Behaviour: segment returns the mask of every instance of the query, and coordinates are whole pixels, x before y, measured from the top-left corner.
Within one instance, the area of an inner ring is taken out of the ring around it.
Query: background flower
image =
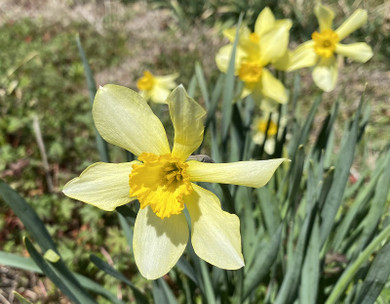
[[[367,19],[367,11],[360,9],[356,10],[342,25],[335,30],[331,30],[334,17],[334,12],[329,8],[319,3],[315,8],[315,14],[319,22],[320,32],[313,32],[312,39],[304,43],[294,50],[291,55],[288,71],[292,71],[300,68],[314,66],[312,74],[313,80],[319,88],[327,92],[332,91],[336,84],[338,76],[338,64],[336,54],[344,56],[356,61],[363,63],[369,60],[373,55],[371,47],[367,44],[363,42],[348,44],[342,44],[341,41],[354,31],[358,29],[366,23]]]
[[[155,76],[151,73],[149,71],[145,71],[143,76],[137,80],[137,87],[141,96],[147,100],[150,100],[157,103],[166,103],[166,100],[171,90],[177,86],[174,80],[178,77],[178,73],[162,76]]]
[[[239,32],[238,42],[235,60],[235,73],[245,84],[241,97],[245,97],[251,94],[255,101],[259,104],[286,103],[288,99],[284,85],[276,78],[272,74],[266,67],[271,63],[275,63],[284,56],[287,50],[289,35],[289,30],[292,24],[289,19],[276,20],[270,9],[267,6],[259,15],[256,21],[254,32],[252,32],[246,27],[242,27]],[[230,44],[225,46],[220,49],[216,56],[216,62],[219,69],[223,72],[227,72],[228,67],[235,37],[235,28],[224,30],[224,36],[229,39]]]

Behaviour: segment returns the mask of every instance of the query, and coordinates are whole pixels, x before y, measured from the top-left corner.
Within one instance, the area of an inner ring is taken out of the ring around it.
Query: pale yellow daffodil
[[[369,60],[373,55],[371,47],[367,44],[363,42],[348,44],[339,43],[350,34],[364,25],[367,20],[367,11],[360,9],[356,10],[341,26],[334,30],[332,28],[334,13],[331,9],[319,3],[315,8],[315,14],[318,20],[320,31],[312,33],[312,40],[306,42],[301,45],[291,53],[289,66],[286,70],[291,71],[306,67],[314,66],[312,74],[313,80],[317,86],[326,92],[332,91],[335,87],[338,76],[338,65],[336,55],[344,56],[356,61],[363,63]]]
[[[264,151],[269,154],[274,153],[275,147],[276,136],[278,132],[278,128],[277,119],[278,113],[273,113],[270,120],[270,113],[266,112],[259,116],[255,117],[251,126],[253,136],[251,137],[256,144],[261,145],[263,144],[265,139],[266,139],[264,146]]]
[[[289,37],[289,30],[292,24],[290,19],[276,20],[270,9],[267,6],[259,15],[255,24],[254,32],[252,32],[246,27],[240,28],[235,59],[235,73],[245,84],[241,98],[252,94],[253,99],[264,106],[275,103],[285,104],[288,99],[285,88],[281,82],[273,76],[266,66],[273,63],[280,65],[280,60],[286,55]],[[236,29],[232,28],[224,31],[224,36],[228,38],[231,43],[221,48],[216,55],[216,61],[218,68],[226,74],[232,52]]]
[[[161,76],[154,76],[150,71],[145,71],[143,76],[137,80],[137,86],[139,93],[144,99],[152,101],[156,103],[165,103],[168,96],[172,89],[176,87],[175,79],[179,76],[177,73],[169,75]]]
[[[269,181],[277,168],[285,159],[278,159],[259,161],[245,161],[221,164],[217,163],[207,163],[187,159],[202,143],[204,130],[203,121],[206,113],[201,106],[189,97],[182,86],[178,87],[166,98],[175,133],[171,150],[164,127],[143,98],[135,92],[125,87],[114,85],[106,85],[97,91],[92,112],[96,128],[106,141],[125,149],[137,156],[138,160],[119,164],[98,162],[90,166],[78,177],[65,184],[63,191],[66,195],[110,212],[119,206],[138,199],[140,206],[135,222],[133,241],[135,261],[142,275],[148,279],[156,279],[166,274],[176,263],[184,251],[189,238],[188,224],[183,210],[187,208],[191,221],[191,240],[195,253],[205,261],[220,268],[234,270],[245,266],[241,249],[240,223],[238,216],[223,211],[219,200],[215,194],[195,184],[194,182],[226,183],[251,187],[261,187]]]

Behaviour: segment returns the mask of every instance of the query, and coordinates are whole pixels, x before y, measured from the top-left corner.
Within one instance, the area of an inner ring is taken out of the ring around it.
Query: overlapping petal
[[[228,45],[224,46],[220,49],[219,50],[216,55],[216,63],[219,70],[225,73],[227,72],[230,61],[230,60],[232,53],[233,46],[231,45]],[[236,50],[235,61],[235,67],[236,71],[237,71],[239,67],[242,60],[248,56],[248,54],[243,50],[237,46]]]
[[[279,103],[283,104],[287,102],[288,101],[288,97],[286,93],[286,90],[284,86],[281,81],[274,77],[267,69],[263,69],[261,81],[262,94],[267,97]]]
[[[250,161],[243,161],[228,163],[206,163],[195,161],[187,161],[188,166],[187,171],[191,181],[208,182],[213,183],[232,184],[257,188],[265,185],[272,177],[275,171],[279,166],[282,163],[288,159],[282,158],[277,159]]]
[[[201,258],[211,264],[224,269],[233,270],[238,269],[244,266],[244,262],[241,250],[240,224],[239,219],[236,215],[230,214],[222,210],[219,199],[212,193],[196,185],[193,185],[194,192],[188,198],[187,206],[191,219],[191,240],[195,253]]]
[[[286,20],[278,26],[275,27],[266,33],[261,37],[260,44],[260,61],[264,66],[269,63],[277,60],[283,56],[287,50],[288,43],[289,37],[289,31],[293,23],[289,20]]]
[[[146,152],[157,154],[165,154],[170,153],[170,149],[165,130],[160,120],[154,114],[144,99],[137,93],[123,86],[113,85],[109,84],[99,88],[95,98],[92,112],[96,127],[100,134],[107,142],[123,148],[131,152],[136,155]]]
[[[354,43],[346,45],[344,44],[340,44],[340,43],[336,45],[336,52],[339,54],[349,58],[355,61],[363,63],[367,62],[373,55],[373,53],[371,47],[367,44],[363,42],[359,42],[361,43]]]
[[[119,206],[127,203],[136,198],[129,197],[129,175],[132,169],[132,165],[140,162],[136,161],[118,164],[101,162],[93,164],[83,171],[80,176],[73,179],[66,184],[63,189],[63,193],[69,197],[76,199],[95,206],[106,211],[111,211]]]
[[[321,4],[318,5],[317,4],[314,10],[316,16],[319,23],[320,31],[322,31],[326,29],[332,29],[332,24],[334,17],[334,12],[329,8],[328,7]]]
[[[266,6],[260,13],[256,20],[254,30],[256,34],[260,37],[267,32],[273,28],[275,24],[275,18],[270,8]]]
[[[357,9],[348,19],[344,21],[342,25],[335,31],[338,35],[340,40],[344,39],[346,37],[350,34],[364,25],[367,21],[367,11],[362,9]]]
[[[196,102],[188,96],[183,86],[178,86],[168,97],[167,102],[169,107],[170,115],[174,128],[175,133],[172,153],[173,157],[177,157],[184,160],[199,147],[203,139],[204,126],[203,121],[206,114],[205,110]]]
[[[313,80],[317,86],[327,93],[333,90],[336,84],[338,76],[338,71],[337,62],[335,56],[330,58],[325,58],[321,59],[319,63],[314,68],[312,74]]]
[[[314,66],[318,60],[318,55],[315,53],[314,48],[314,41],[310,40],[309,40],[298,47],[292,52],[290,57],[290,61],[288,65],[287,71],[292,71],[306,67]]]
[[[140,209],[137,215],[134,228],[133,243],[133,248],[136,265],[144,277],[151,280],[156,279],[168,273],[177,262],[185,248],[189,237],[188,226],[184,214],[174,215],[168,218],[162,219],[154,214],[150,207],[143,208],[145,209]]]

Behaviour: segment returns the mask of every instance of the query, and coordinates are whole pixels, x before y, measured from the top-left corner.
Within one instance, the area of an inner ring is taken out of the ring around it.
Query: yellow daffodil
[[[166,100],[171,90],[177,86],[175,80],[178,76],[178,74],[174,74],[162,76],[156,76],[149,72],[150,71],[145,71],[143,76],[137,80],[137,87],[141,96],[147,100],[150,100],[156,103],[166,103]]]
[[[286,70],[291,71],[305,67],[315,66],[312,73],[313,80],[319,88],[327,92],[332,91],[336,84],[338,76],[338,68],[336,55],[344,56],[356,61],[363,63],[369,60],[373,55],[372,50],[368,44],[362,42],[349,44],[341,44],[340,42],[350,34],[365,24],[367,20],[367,11],[360,9],[356,10],[342,25],[335,30],[331,29],[334,17],[334,12],[329,8],[319,3],[315,8],[315,14],[318,20],[320,31],[312,33],[312,40],[305,42],[292,52],[288,69]]]
[[[142,275],[149,279],[156,279],[166,274],[176,263],[184,251],[189,238],[188,225],[183,211],[185,207],[190,217],[191,237],[192,246],[199,257],[213,265],[225,269],[239,269],[245,265],[241,251],[241,242],[239,218],[222,210],[218,197],[193,182],[227,183],[252,187],[261,187],[268,182],[277,168],[285,159],[278,159],[259,161],[245,161],[221,164],[196,161],[189,157],[199,146],[203,139],[205,112],[201,106],[188,96],[182,86],[178,87],[166,98],[175,133],[171,150],[164,127],[159,119],[155,116],[145,100],[137,93],[125,87],[114,85],[107,85],[97,90],[92,113],[97,130],[107,142],[128,150],[139,158],[135,161],[115,164],[99,162],[90,166],[78,177],[67,183],[62,191],[68,196],[108,211],[137,199],[141,205],[135,221],[133,241],[135,261]]]
[[[269,154],[273,153],[275,149],[275,137],[278,131],[277,118],[275,119],[276,114],[271,116],[271,120],[269,120],[269,113],[267,112],[262,115],[254,118],[252,125],[252,130],[253,134],[252,138],[255,143],[261,146],[266,138],[266,141],[264,147],[264,151]]]
[[[238,44],[236,49],[235,66],[235,74],[245,83],[242,98],[251,94],[255,101],[264,105],[276,103],[286,103],[288,99],[285,88],[281,82],[273,76],[271,72],[265,67],[271,63],[276,63],[286,55],[289,36],[289,30],[292,24],[290,19],[276,20],[270,9],[267,6],[259,15],[255,24],[254,32],[252,32],[246,27],[242,27],[239,32]],[[232,28],[224,31],[224,36],[228,38],[231,43],[221,48],[216,56],[216,62],[219,69],[223,72],[227,72],[234,41],[236,29]]]

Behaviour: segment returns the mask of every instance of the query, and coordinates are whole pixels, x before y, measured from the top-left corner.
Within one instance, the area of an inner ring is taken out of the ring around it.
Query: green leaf
[[[382,290],[385,286],[388,280],[390,273],[390,265],[389,261],[390,251],[390,243],[388,242],[377,254],[371,265],[369,270],[364,280],[355,304],[370,304],[375,302]]]
[[[88,88],[90,97],[91,104],[93,104],[96,93],[96,84],[85,53],[80,40],[79,35],[76,36],[76,41],[80,56],[82,60]],[[108,151],[108,146],[106,141],[101,137],[96,128],[95,129],[95,136],[97,148],[102,162],[110,162],[110,159]]]
[[[349,177],[350,168],[351,168],[354,157],[357,140],[358,123],[359,121],[363,98],[362,98],[354,118],[351,129],[350,131],[345,133],[343,143],[335,169],[333,181],[321,212],[321,219],[323,220],[321,226],[321,244],[324,244],[334,224],[335,217],[340,206],[344,195],[345,190]]]
[[[0,264],[24,270],[30,271],[41,274],[44,272],[40,269],[37,265],[31,258],[27,258],[14,254],[0,251]],[[93,292],[101,295],[105,297],[113,303],[118,304],[124,304],[124,302],[120,301],[116,296],[98,284],[86,277],[80,274],[74,273],[74,275],[83,287]]]
[[[269,272],[269,270],[276,260],[281,242],[282,224],[270,239],[266,245],[259,246],[259,252],[251,267],[248,270],[244,278],[243,296],[242,301],[248,298],[251,294],[259,285],[265,277]]]
[[[224,88],[223,92],[222,111],[222,135],[223,141],[226,141],[228,134],[229,127],[231,122],[232,108],[234,97],[235,69],[235,61],[236,51],[238,43],[239,37],[239,29],[240,29],[243,17],[243,14],[240,14],[239,21],[238,21],[236,33],[229,64],[225,80]]]
[[[46,251],[50,249],[58,253],[56,247],[49,234],[44,224],[40,219],[36,213],[26,202],[18,193],[11,188],[4,182],[0,180],[0,196],[8,205],[12,209],[16,215],[23,223],[26,229],[43,250]]]
[[[338,300],[341,295],[350,282],[354,279],[355,274],[360,270],[362,265],[367,262],[370,256],[374,253],[377,248],[382,242],[390,237],[390,224],[383,230],[382,230],[380,234],[376,236],[374,240],[360,253],[356,260],[349,265],[337,282],[331,292],[325,304],[330,304],[339,303]]]
[[[42,257],[31,243],[27,237],[24,240],[26,248],[32,258],[35,262],[42,270],[61,291],[72,301],[76,303],[83,304],[89,304],[96,303],[92,298],[81,286],[77,281],[64,270],[65,266],[59,262],[52,264],[48,262]]]
[[[160,279],[153,281],[153,293],[154,303],[169,304],[177,304],[176,298],[174,296],[172,292],[166,282],[162,278],[158,278]]]
[[[318,284],[320,277],[320,261],[319,226],[319,219],[317,215],[312,228],[310,239],[308,244],[307,249],[306,255],[303,263],[301,281],[299,292],[300,296],[300,304],[309,304],[316,303],[316,299],[318,290]]]
[[[141,303],[145,304],[149,303],[145,295],[128,279],[122,274],[101,259],[96,256],[92,254],[91,253],[90,258],[93,264],[94,264],[100,269],[109,275],[119,280],[129,286],[132,290],[133,291],[136,302],[137,303]]]

